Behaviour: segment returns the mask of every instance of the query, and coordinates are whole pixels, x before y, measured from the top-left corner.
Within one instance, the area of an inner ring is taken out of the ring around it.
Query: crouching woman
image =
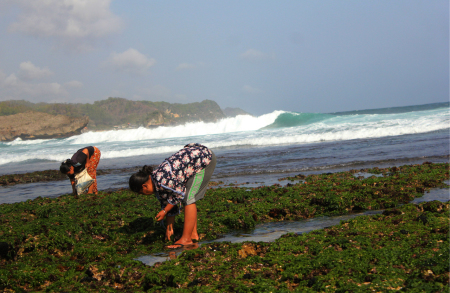
[[[89,146],[78,150],[71,158],[66,160],[61,164],[60,168],[60,172],[67,175],[69,178],[72,186],[73,194],[77,196],[77,192],[75,186],[75,175],[80,173],[85,169],[87,169],[87,172],[92,179],[94,179],[94,183],[90,185],[86,193],[97,194],[98,192],[97,186],[96,171],[100,160],[101,154],[100,150],[94,146]]]
[[[132,175],[129,180],[130,189],[136,192],[147,195],[154,194],[161,204],[161,210],[155,217],[158,222],[167,217],[166,224],[166,239],[170,240],[171,237],[174,233],[173,228],[175,220],[175,216],[178,215],[182,203],[184,206],[184,228],[181,238],[168,248],[178,248],[183,246],[190,245],[199,240],[199,236],[197,230],[197,211],[196,202],[203,198],[207,189],[208,183],[216,166],[216,158],[214,153],[205,146],[195,143],[187,145],[183,148],[168,158],[154,170],[150,167],[146,165],[138,172]]]

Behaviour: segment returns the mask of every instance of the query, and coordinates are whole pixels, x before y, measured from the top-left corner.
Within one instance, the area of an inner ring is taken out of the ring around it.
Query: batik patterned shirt
[[[168,158],[153,171],[152,176],[156,191],[155,193],[161,204],[161,208],[164,209],[167,205],[167,203],[174,205],[179,206],[185,197],[187,180],[208,166],[212,158],[212,153],[207,147],[197,143],[192,143],[187,145],[182,149]],[[179,213],[178,208],[174,208],[168,214],[170,217]]]

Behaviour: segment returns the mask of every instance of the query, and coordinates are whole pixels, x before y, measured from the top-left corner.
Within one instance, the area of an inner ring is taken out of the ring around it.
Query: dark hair
[[[132,191],[136,192],[140,192],[142,189],[143,184],[147,182],[149,179],[150,175],[153,171],[153,167],[145,165],[142,169],[138,172],[132,175],[129,180],[129,186]]]
[[[72,162],[71,159],[68,159],[66,160],[61,163],[60,170],[61,173],[66,174],[70,171],[70,167],[72,166]]]

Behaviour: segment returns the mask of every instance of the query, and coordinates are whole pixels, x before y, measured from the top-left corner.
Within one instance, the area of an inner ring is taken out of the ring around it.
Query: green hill
[[[88,116],[90,121],[88,125],[88,128],[97,130],[127,127],[136,127],[140,126],[151,127],[174,125],[197,121],[212,122],[227,117],[216,102],[210,100],[206,100],[199,102],[185,104],[161,102],[141,101],[133,101],[121,98],[109,98],[105,100],[97,101],[92,104],[49,103],[34,103],[22,100],[16,101],[6,101],[0,102],[0,116],[12,115],[29,111],[33,111],[42,112],[55,115],[65,115],[71,117],[79,117]]]

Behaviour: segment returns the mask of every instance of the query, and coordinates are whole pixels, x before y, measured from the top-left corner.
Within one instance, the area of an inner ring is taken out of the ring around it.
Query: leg
[[[199,240],[199,236],[197,230],[197,222],[196,220],[195,225],[193,231],[191,235],[191,239],[194,240],[198,241]]]
[[[88,188],[88,192],[86,193],[91,194],[98,194],[97,187],[97,181],[95,178],[95,182]]]
[[[182,237],[173,245],[167,248],[178,248],[177,244],[188,245],[192,245],[194,244],[192,240],[199,240],[199,237],[197,229],[197,210],[195,202],[203,198],[206,192],[208,185],[210,179],[215,168],[216,162],[216,158],[214,153],[213,153],[211,162],[206,168],[189,179],[187,185],[185,208],[185,217],[183,233]]]
[[[195,203],[185,206],[185,210],[184,212],[185,216],[184,223],[184,227],[182,237],[176,242],[174,243],[177,244],[188,245],[193,244],[192,238],[193,234],[197,234],[196,228],[197,226],[197,208]],[[178,246],[174,245],[174,247],[169,246],[169,248],[175,248]]]
[[[89,167],[87,167],[88,174],[94,179],[95,179],[94,183],[89,187],[88,192],[90,194],[98,194],[97,183],[96,174],[96,170],[98,166],[100,160],[101,154],[100,150],[98,148],[94,147],[94,153],[89,160]]]

